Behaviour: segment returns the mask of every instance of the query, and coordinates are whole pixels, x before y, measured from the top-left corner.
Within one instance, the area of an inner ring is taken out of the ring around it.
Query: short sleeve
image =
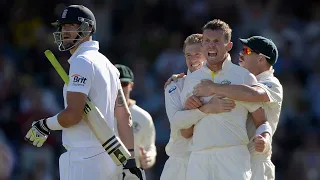
[[[274,102],[281,103],[283,98],[283,90],[281,84],[276,82],[270,81],[262,81],[255,85],[255,86],[259,86],[260,88],[264,89],[268,96],[270,100],[270,102]]]
[[[73,59],[70,65],[69,75],[70,81],[67,88],[67,91],[72,92],[80,92],[85,94],[88,95],[92,85],[94,74],[94,69],[93,64],[89,61],[83,58],[78,57],[74,59]]]
[[[253,102],[249,102],[239,101],[239,103],[245,107],[250,113],[254,112],[258,109],[264,105],[261,103]]]

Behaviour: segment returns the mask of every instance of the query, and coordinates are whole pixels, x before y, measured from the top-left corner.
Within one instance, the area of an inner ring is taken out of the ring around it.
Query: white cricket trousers
[[[270,158],[271,157],[267,157],[260,155],[255,155],[251,156],[251,163],[252,175],[251,180],[274,180],[275,178],[275,167]]]
[[[68,151],[64,153],[60,156],[59,160],[60,180],[118,180],[117,175],[117,169],[116,171],[117,166],[115,164],[103,148],[71,148],[73,149],[68,149]]]
[[[161,175],[160,180],[186,180],[186,176],[187,168],[188,164],[189,156],[185,156],[183,157],[169,157],[165,164],[164,168]]]
[[[192,152],[189,161],[187,171],[187,180],[250,180],[251,176],[250,154],[246,145],[242,145],[240,146],[232,146],[228,147],[214,148],[198,151]]]

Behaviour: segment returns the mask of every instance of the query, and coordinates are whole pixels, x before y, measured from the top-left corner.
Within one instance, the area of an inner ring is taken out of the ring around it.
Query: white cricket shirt
[[[66,85],[63,92],[65,107],[67,107],[66,97],[67,91],[72,92],[78,92],[83,93],[89,96],[93,102],[102,113],[110,128],[114,129],[114,107],[119,88],[121,88],[119,77],[120,73],[117,69],[104,55],[99,52],[99,43],[96,41],[89,41],[81,44],[78,48],[68,60],[70,64],[69,75],[70,81],[67,87]],[[69,128],[62,129],[62,138],[64,147],[68,148],[75,147],[101,147],[101,145],[85,122],[82,119],[79,123]]]
[[[255,85],[258,86],[265,90],[265,91],[268,95],[270,100],[270,102],[264,102],[262,103],[267,119],[272,129],[272,134],[274,134],[276,130],[280,115],[282,102],[283,98],[283,89],[281,84],[277,78],[273,75],[274,70],[268,70],[256,76],[258,82],[259,83]],[[252,139],[255,135],[256,128],[251,118],[247,120],[247,129],[249,138]],[[249,150],[251,155],[253,155],[257,154],[257,153],[254,148],[254,143],[255,142],[251,141],[248,145]],[[271,148],[270,151],[265,153],[268,155],[271,155]]]
[[[155,157],[157,153],[156,151],[155,140],[155,129],[153,121],[151,115],[146,111],[141,108],[135,104],[131,104],[129,108],[132,116],[133,126],[134,140],[135,152],[135,156],[138,157],[139,155],[139,151],[140,151],[139,147],[143,147],[147,154],[153,157]]]
[[[189,156],[191,151],[187,150],[191,139],[187,139],[182,136],[180,130],[182,129],[186,129],[197,123],[200,119],[204,117],[206,114],[202,112],[198,109],[192,110],[184,110],[184,107],[180,99],[180,94],[182,90],[185,78],[181,78],[176,82],[172,82],[166,87],[165,92],[165,103],[167,115],[170,122],[170,129],[171,129],[169,142],[166,146],[166,152],[168,156],[173,156],[178,157]]]
[[[135,104],[135,101],[131,100],[130,100],[133,104],[130,105],[129,109],[131,113],[133,123],[134,143],[135,157],[137,161],[139,158],[140,147],[143,147],[146,152],[147,150],[147,154],[153,157],[157,155],[155,143],[155,129],[152,117],[151,116],[148,112],[144,110],[140,107]],[[116,118],[115,119],[115,133],[119,136],[118,132]],[[138,166],[140,167],[140,162],[136,161]]]
[[[216,147],[224,147],[240,145],[247,145],[249,141],[246,128],[246,123],[248,112],[253,112],[263,105],[260,103],[251,103],[239,101],[235,101],[236,107],[230,112],[215,114],[209,114],[204,117],[195,125],[193,137],[191,141],[190,148],[191,151],[196,151]],[[214,74],[205,63],[201,69],[190,74],[186,77],[181,95],[182,105],[186,102],[187,98],[192,95],[193,88],[204,79],[212,80],[216,83],[221,84],[240,84],[253,85],[257,83],[255,76],[245,69],[232,63],[229,55],[223,64],[221,70]],[[211,97],[205,97],[205,103],[208,102]]]

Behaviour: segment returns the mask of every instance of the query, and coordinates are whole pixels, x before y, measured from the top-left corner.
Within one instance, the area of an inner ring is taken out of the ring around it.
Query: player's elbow
[[[82,111],[77,111],[72,109],[68,109],[68,107],[66,110],[68,115],[66,116],[68,117],[67,120],[68,122],[66,126],[63,126],[67,128],[77,124],[82,120]]]
[[[249,95],[249,96],[251,100],[251,102],[268,102],[269,100],[269,98],[267,94],[264,90],[257,89],[253,89]]]
[[[187,139],[191,138],[193,135],[193,127],[195,126],[193,126],[188,129],[181,129],[180,132],[183,137]]]

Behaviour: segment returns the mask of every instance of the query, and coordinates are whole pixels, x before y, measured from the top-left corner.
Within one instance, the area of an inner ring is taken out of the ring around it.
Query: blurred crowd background
[[[53,115],[63,109],[62,81],[45,57],[43,52],[47,49],[52,50],[66,69],[68,69],[67,60],[70,56],[68,52],[60,53],[53,41],[52,32],[56,30],[49,24],[58,18],[64,7],[71,4],[83,4],[93,11],[97,20],[97,32],[93,38],[100,42],[101,52],[107,56],[112,63],[121,63],[131,67],[135,75],[135,85],[132,98],[137,100],[137,104],[146,110],[152,115],[156,129],[157,161],[155,166],[147,171],[149,180],[159,179],[164,164],[167,158],[164,148],[169,138],[169,125],[164,106],[164,96],[163,87],[166,80],[174,73],[186,72],[186,67],[182,47],[183,41],[189,34],[201,32],[201,28],[207,21],[217,18],[227,21],[233,30],[234,47],[231,53],[233,63],[238,64],[238,54],[242,47],[238,41],[239,37],[246,38],[252,35],[261,35],[272,39],[278,47],[280,54],[278,62],[275,66],[275,74],[280,80],[284,89],[284,99],[280,121],[273,142],[273,154],[272,159],[276,167],[276,180],[320,180],[320,174],[320,20],[320,2],[315,0],[294,1],[288,0],[76,0],[53,0],[49,1],[35,0],[1,0],[0,13],[1,24],[0,31],[0,180],[59,180],[58,163],[59,155],[65,151],[61,144],[61,132],[53,132],[43,147],[36,148],[26,143],[23,139],[33,120]]]

